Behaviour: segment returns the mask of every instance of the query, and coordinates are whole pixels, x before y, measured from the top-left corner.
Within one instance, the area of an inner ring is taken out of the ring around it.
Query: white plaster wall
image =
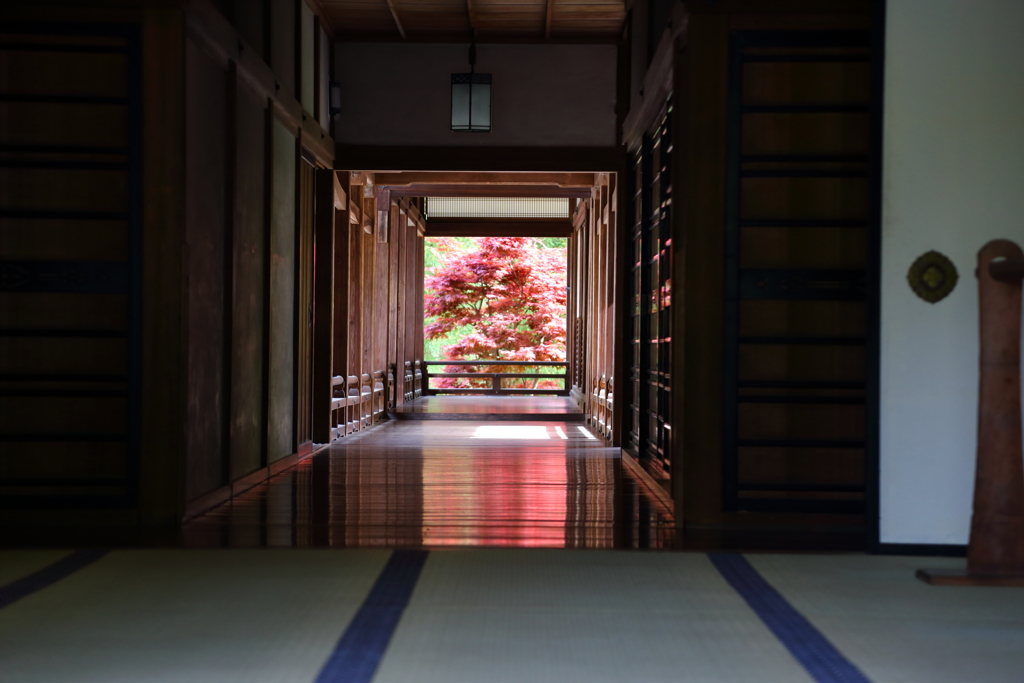
[[[885,81],[882,256],[881,369],[881,541],[888,543],[967,543],[974,478],[978,370],[976,252],[991,238],[1009,238],[1024,244],[1024,2],[1020,0],[888,0]],[[948,255],[960,272],[960,282],[949,298],[933,306],[915,297],[906,282],[906,272],[915,258],[932,248]]]
[[[476,72],[493,74],[492,133],[451,133],[450,74],[468,72],[468,45],[340,43],[335,46],[336,74],[342,90],[342,111],[337,120],[338,142],[365,145],[522,146],[606,146],[615,145],[616,47],[612,45],[478,45]]]

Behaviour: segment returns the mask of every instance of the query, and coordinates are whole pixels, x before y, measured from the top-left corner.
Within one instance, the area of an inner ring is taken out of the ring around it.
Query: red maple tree
[[[565,361],[566,355],[566,249],[547,247],[533,238],[511,237],[484,237],[475,239],[475,249],[465,250],[454,240],[439,238],[436,245],[439,264],[425,279],[425,314],[434,320],[424,328],[426,339],[442,339],[467,325],[472,331],[443,348],[445,360]],[[533,372],[533,368],[521,366],[491,366],[469,367],[447,366],[444,372]],[[489,387],[489,381],[438,378],[437,387]],[[518,388],[561,388],[557,380],[520,380],[512,385]]]

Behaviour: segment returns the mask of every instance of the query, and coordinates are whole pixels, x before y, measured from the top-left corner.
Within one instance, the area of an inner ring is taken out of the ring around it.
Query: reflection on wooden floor
[[[422,420],[426,419],[447,420],[523,420],[582,421],[585,415],[572,399],[564,397],[488,396],[435,396],[425,397],[396,407],[393,415],[399,419]]]
[[[659,548],[672,546],[674,530],[669,516],[622,468],[617,449],[607,448],[580,424],[569,422],[508,422],[394,421],[342,441],[185,525],[182,540],[187,546],[262,546],[419,547],[474,546],[599,548]]]

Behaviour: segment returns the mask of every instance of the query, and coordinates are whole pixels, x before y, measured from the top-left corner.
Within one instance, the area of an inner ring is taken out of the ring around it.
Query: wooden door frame
[[[430,172],[449,171],[472,172],[551,172],[574,173],[612,173],[619,181],[628,167],[625,146],[555,148],[551,147],[467,147],[369,146],[339,144],[335,146],[336,172],[369,171],[377,169]],[[615,279],[615,319],[618,324],[625,309],[622,299],[624,292],[620,278]],[[622,401],[616,401],[613,417],[613,446],[619,447]],[[620,337],[616,335],[614,367],[616,376],[622,376],[625,359]],[[619,192],[614,230],[621,240],[623,229],[623,193]],[[417,319],[420,323],[416,339],[422,343],[422,295],[418,296]],[[422,292],[423,266],[423,249],[419,251],[417,269],[420,284],[417,290]],[[566,395],[571,392],[571,372],[566,381]],[[617,251],[615,268],[619,268],[623,252]],[[571,356],[572,350],[568,345],[569,335],[567,329],[567,356]],[[422,357],[422,344],[414,344]],[[567,301],[567,326],[571,323]]]

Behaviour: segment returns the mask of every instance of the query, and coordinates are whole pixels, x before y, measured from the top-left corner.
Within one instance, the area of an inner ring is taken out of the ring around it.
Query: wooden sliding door
[[[672,185],[670,175],[672,150],[671,107],[667,107],[653,132],[644,136],[642,145],[633,159],[633,207],[627,254],[628,318],[630,345],[626,355],[629,369],[627,424],[628,432],[624,445],[652,475],[667,487],[672,475],[672,431],[671,418],[672,384],[671,370],[672,241],[671,200]]]
[[[129,24],[5,24],[0,56],[4,63],[0,87],[0,381],[0,508],[130,508],[138,500],[142,419],[143,255],[143,191],[141,45],[139,27]]]
[[[734,35],[731,45],[725,275],[724,505],[726,510],[859,513],[863,511],[865,454],[865,344],[868,334],[866,265],[868,261],[869,52],[867,31],[801,31],[797,32],[742,32]]]

